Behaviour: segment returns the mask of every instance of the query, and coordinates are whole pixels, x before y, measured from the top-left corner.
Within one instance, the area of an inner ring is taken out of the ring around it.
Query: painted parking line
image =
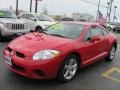
[[[120,68],[116,67],[114,67],[109,70],[103,73],[102,76],[114,81],[120,82],[120,78],[116,78],[112,76],[112,74],[116,74],[115,73],[119,75],[120,75]]]

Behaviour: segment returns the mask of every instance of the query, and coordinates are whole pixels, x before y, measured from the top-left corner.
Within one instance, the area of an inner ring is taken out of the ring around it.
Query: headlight
[[[11,29],[12,28],[12,24],[8,23],[7,26],[8,29]]]
[[[46,60],[51,59],[59,55],[60,53],[60,51],[52,50],[44,50],[40,51],[33,55],[33,60],[41,60],[39,59]]]

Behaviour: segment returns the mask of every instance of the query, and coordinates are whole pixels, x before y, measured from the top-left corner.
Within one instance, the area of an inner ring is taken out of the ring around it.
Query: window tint
[[[102,32],[101,28],[97,28],[99,27],[96,28],[92,28],[91,31],[91,36],[96,36],[94,35],[103,36],[103,32]]]
[[[109,33],[104,29],[100,29],[103,31],[103,35],[107,35]]]
[[[91,34],[90,30],[89,30],[84,38],[85,39],[82,41],[86,42],[84,41],[89,41],[91,38]]]
[[[28,19],[28,14],[25,14],[21,15],[21,18],[26,19]]]
[[[36,15],[37,19],[40,21],[54,21],[54,19],[49,16],[41,14],[42,15]]]
[[[46,33],[50,35],[53,35],[60,36],[73,39],[78,38],[79,38],[81,34],[83,31],[83,29],[84,25],[79,24],[65,23],[60,23],[56,24],[46,29],[48,30],[45,30],[45,34]],[[63,32],[64,32],[64,33],[63,34]]]
[[[35,19],[35,17],[33,15],[29,14],[28,17],[29,20]]]
[[[17,18],[15,14],[16,13],[14,13],[10,11],[6,11],[0,10],[0,18],[15,18],[16,19]]]

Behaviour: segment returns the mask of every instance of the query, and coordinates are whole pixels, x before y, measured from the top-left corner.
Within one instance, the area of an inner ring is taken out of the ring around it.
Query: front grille
[[[7,50],[10,52],[12,52],[13,49],[12,49],[8,47],[7,46]]]
[[[23,53],[16,51],[14,51],[17,57],[24,58],[25,58],[25,55]],[[10,53],[14,50],[9,47],[7,47],[7,49]]]
[[[25,29],[25,25],[23,24],[12,24],[12,30],[18,30]]]
[[[24,54],[16,51],[16,56],[20,57],[21,58],[25,58]]]
[[[25,73],[26,71],[24,68],[17,65],[13,63],[12,65],[12,69],[14,69],[22,73]]]

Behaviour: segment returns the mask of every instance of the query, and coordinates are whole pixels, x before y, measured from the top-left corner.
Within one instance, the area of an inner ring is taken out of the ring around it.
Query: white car
[[[24,34],[28,32],[30,32],[30,30],[28,24],[22,20],[17,19],[17,18],[14,12],[7,10],[0,10],[0,40],[2,40],[4,36],[5,37],[16,35],[19,35]]]
[[[52,25],[58,23],[56,21],[47,15],[43,14],[33,13],[25,13],[23,14],[22,14],[18,17],[21,19],[25,20],[28,24],[30,26],[30,30],[33,31],[41,31],[46,28]]]
[[[108,25],[106,26],[108,30],[112,30],[116,27],[114,23],[108,23],[110,24],[106,24]]]

